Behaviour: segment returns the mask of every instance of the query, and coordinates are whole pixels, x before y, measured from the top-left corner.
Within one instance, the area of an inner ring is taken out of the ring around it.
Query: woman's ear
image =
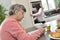
[[[17,9],[15,12],[16,16],[18,13]]]

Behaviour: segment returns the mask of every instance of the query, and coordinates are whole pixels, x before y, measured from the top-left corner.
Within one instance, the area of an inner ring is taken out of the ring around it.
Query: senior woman
[[[22,26],[19,22],[20,21],[24,18],[24,14],[26,11],[26,10],[24,6],[19,4],[15,4],[11,6],[9,12],[9,16],[6,18],[5,19],[2,23],[1,26],[2,26],[1,31],[1,40],[37,40],[38,36],[39,38],[42,33],[43,33],[44,29],[43,28],[37,29],[39,30],[30,35],[26,33],[26,32]]]

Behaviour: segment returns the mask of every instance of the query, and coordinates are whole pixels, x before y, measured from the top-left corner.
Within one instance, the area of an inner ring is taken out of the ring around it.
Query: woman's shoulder
[[[42,10],[42,8],[39,8],[39,10]]]
[[[42,11],[42,8],[39,8],[39,12]]]

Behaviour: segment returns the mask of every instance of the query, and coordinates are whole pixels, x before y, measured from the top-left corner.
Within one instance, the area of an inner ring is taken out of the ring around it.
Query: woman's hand
[[[39,29],[41,33],[44,33],[44,28],[40,27],[40,29]]]
[[[30,15],[31,16],[33,16],[31,12]]]

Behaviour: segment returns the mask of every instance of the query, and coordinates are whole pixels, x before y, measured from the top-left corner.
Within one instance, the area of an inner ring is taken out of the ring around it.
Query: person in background
[[[45,19],[46,15],[44,14],[43,9],[40,5],[41,4],[36,4],[36,6],[35,6],[37,11],[38,12],[33,14],[31,13],[30,12],[30,16],[35,16],[35,21],[34,19],[35,23],[43,23],[44,24],[45,23]]]
[[[26,10],[24,6],[19,4],[15,4],[11,6],[9,12],[9,16],[6,18],[5,19],[2,23],[1,26],[1,33],[0,31],[1,35],[1,40],[37,40],[38,38],[39,36],[40,38],[40,34],[41,36],[44,31],[44,28],[37,29],[37,31],[31,34],[26,33],[26,31],[25,30],[19,22],[24,18],[24,13],[25,15]]]

